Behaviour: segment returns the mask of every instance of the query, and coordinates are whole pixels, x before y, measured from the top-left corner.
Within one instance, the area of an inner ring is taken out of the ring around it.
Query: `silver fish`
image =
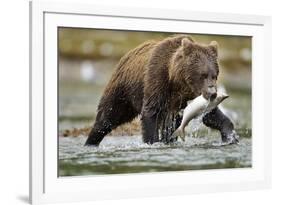
[[[181,124],[173,134],[174,138],[176,136],[180,136],[183,141],[185,141],[185,128],[192,119],[204,113],[208,113],[214,109],[216,107],[224,100],[229,97],[227,94],[223,93],[217,93],[217,97],[211,101],[204,98],[203,95],[201,95],[194,99],[184,110],[183,116]]]

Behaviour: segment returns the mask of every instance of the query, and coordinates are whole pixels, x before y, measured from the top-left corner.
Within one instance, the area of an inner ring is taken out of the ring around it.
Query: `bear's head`
[[[219,72],[218,57],[218,48],[217,42],[213,41],[208,45],[202,45],[195,42],[187,38],[182,38],[181,45],[174,54],[171,60],[171,66],[170,75],[173,79],[177,81],[186,88],[187,93],[191,94],[192,98],[194,98],[202,94],[207,99],[212,99],[216,97],[216,93],[217,89],[216,83]]]

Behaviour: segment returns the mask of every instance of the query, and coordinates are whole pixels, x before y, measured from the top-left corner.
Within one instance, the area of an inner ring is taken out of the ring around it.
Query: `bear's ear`
[[[192,40],[191,42],[188,38],[183,38],[181,42],[181,45],[186,48],[187,47],[191,45],[192,44]]]
[[[218,43],[215,41],[211,41],[211,44],[210,42],[209,47],[213,55],[217,56],[218,52]]]
[[[194,43],[187,38],[183,38],[181,42],[181,44],[186,54],[190,53],[192,51],[191,47],[192,49],[193,44]]]

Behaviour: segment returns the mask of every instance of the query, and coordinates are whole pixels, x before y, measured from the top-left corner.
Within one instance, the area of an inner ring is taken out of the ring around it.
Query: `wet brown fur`
[[[207,46],[196,43],[190,36],[184,35],[177,35],[158,41],[149,41],[144,43],[132,50],[122,57],[114,73],[105,90],[98,107],[96,121],[90,133],[86,144],[93,145],[98,145],[106,134],[110,132],[118,126],[132,120],[138,115],[142,114],[143,140],[147,143],[153,143],[158,141],[158,130],[161,123],[168,113],[176,113],[186,105],[187,100],[192,99],[201,94],[202,90],[202,84],[198,83],[198,77],[201,73],[201,68],[197,69],[199,64],[204,71],[209,65],[217,62],[217,49],[215,43]]]

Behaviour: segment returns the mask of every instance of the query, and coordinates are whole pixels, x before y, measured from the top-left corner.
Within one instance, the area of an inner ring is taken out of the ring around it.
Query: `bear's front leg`
[[[142,128],[143,142],[145,143],[152,144],[156,142],[159,142],[158,130],[159,128],[159,117],[157,113],[156,113],[152,115],[148,112],[143,112],[142,115]]]
[[[203,123],[208,127],[219,130],[221,134],[222,140],[224,142],[232,144],[233,143],[237,143],[239,142],[238,138],[239,138],[234,129],[234,126],[230,119],[218,108],[215,108],[210,112],[206,114],[203,118]]]

